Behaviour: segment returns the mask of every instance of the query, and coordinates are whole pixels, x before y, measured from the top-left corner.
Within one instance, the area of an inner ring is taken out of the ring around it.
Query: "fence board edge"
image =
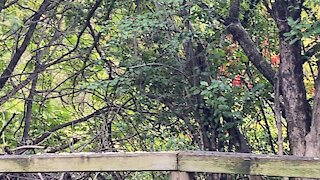
[[[51,155],[52,154],[34,155],[8,155],[0,156],[0,172],[27,172],[25,173],[34,172],[77,172],[94,171],[98,172],[111,171],[172,171],[177,170],[177,152],[137,152],[135,153],[83,153]]]
[[[288,156],[265,155],[261,155],[241,153],[232,153],[210,152],[180,152],[178,155],[178,168],[180,171],[193,172],[202,172],[223,173],[238,174],[259,175],[274,176],[297,177],[316,178],[320,178],[320,162],[319,158],[306,157]]]

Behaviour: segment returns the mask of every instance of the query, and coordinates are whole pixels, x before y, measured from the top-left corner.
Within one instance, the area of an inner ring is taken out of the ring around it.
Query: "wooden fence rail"
[[[119,153],[102,153],[56,154],[28,155],[4,155],[0,156],[0,172],[52,172],[74,172],[93,171],[97,172],[110,171],[167,171],[190,172],[206,172],[219,173],[238,174],[259,175],[274,176],[297,177],[320,178],[320,158],[288,156],[262,155],[237,153],[207,152],[141,152],[123,153]],[[179,176],[178,173],[173,176]],[[179,178],[183,180],[188,178]],[[184,176],[182,172],[181,176]]]

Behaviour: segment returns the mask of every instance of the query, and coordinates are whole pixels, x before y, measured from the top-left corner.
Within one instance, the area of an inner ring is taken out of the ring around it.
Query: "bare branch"
[[[273,70],[271,66],[264,58],[259,51],[247,32],[244,28],[240,23],[231,23],[228,27],[228,31],[233,35],[234,39],[238,41],[247,56],[252,63],[263,75],[273,86],[274,83],[275,71]]]
[[[78,124],[86,121],[107,111],[110,107],[108,106],[106,107],[104,107],[84,117],[65,123],[59,125],[46,132],[39,137],[34,140],[34,144],[36,145],[40,143],[50,136],[52,133],[69,126]]]
[[[16,114],[15,112],[12,116],[6,123],[0,131],[0,135],[1,137],[4,131],[15,117],[16,115]]]
[[[13,5],[17,3],[18,1],[19,0],[15,0],[11,2],[6,5],[7,0],[0,0],[0,12],[5,9],[8,8]]]
[[[48,6],[49,6],[50,2],[50,0],[44,0],[39,9],[33,16],[32,21],[31,19],[31,24],[25,36],[24,40],[19,48],[17,48],[17,49],[11,60],[9,64],[2,74],[0,78],[0,90],[2,90],[2,89],[9,78],[9,77],[13,72],[21,57],[23,53],[24,53],[30,42],[31,38],[32,37],[40,18],[45,11]]]

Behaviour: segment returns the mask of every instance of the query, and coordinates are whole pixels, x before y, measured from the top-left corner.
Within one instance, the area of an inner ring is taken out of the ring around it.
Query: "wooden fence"
[[[297,177],[320,178],[320,158],[288,156],[262,155],[238,153],[206,152],[201,152],[136,152],[124,153],[120,152],[114,153],[90,153],[54,154],[32,155],[4,155],[0,156],[0,172],[12,173],[17,172],[78,172],[89,171],[93,172],[120,171],[172,171],[172,179],[189,179],[186,175],[189,172],[206,172],[219,173],[238,174],[259,175],[274,176]]]

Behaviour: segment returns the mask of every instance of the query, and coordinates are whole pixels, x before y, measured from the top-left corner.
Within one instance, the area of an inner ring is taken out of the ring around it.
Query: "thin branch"
[[[8,8],[18,2],[18,0],[15,0],[6,5],[5,5],[7,1],[8,0],[0,0],[0,12],[3,10]]]
[[[22,140],[22,144],[25,144],[29,138],[29,131],[31,123],[32,116],[32,112],[34,100],[34,96],[36,95],[36,88],[38,80],[38,73],[36,73],[35,76],[36,77],[32,80],[31,87],[28,97],[25,103],[25,107],[26,107],[25,111],[24,126],[23,136]],[[36,72],[39,65],[39,61],[40,61],[38,57],[37,58],[35,68],[34,72],[35,70]],[[37,53],[37,56],[39,56],[39,53]]]
[[[230,9],[229,13],[227,30],[233,35],[234,39],[238,41],[240,45],[249,59],[253,64],[263,75],[273,86],[274,82],[275,72],[272,68],[271,65],[267,62],[259,51],[257,47],[254,43],[250,37],[248,33],[244,28],[239,21],[239,15],[240,7],[239,0],[233,0],[230,5]]]
[[[0,135],[1,137],[4,131],[12,121],[15,117],[16,115],[16,113],[14,113],[10,119],[8,119],[10,120],[6,122],[6,123],[0,131]]]
[[[26,79],[19,84],[12,90],[5,95],[1,97],[0,98],[0,105],[4,104],[5,102],[13,96],[20,90],[30,83],[35,77],[36,79],[37,74],[41,72],[46,70],[49,67],[56,64],[73,59],[75,59],[79,57],[77,56],[73,57],[72,57],[64,59],[59,59],[54,61],[50,63],[44,64],[39,66],[38,70],[29,75]]]
[[[198,6],[207,12],[209,16],[218,19],[216,20],[223,24],[225,24],[226,19],[220,14],[219,13],[214,11],[213,8],[210,7],[201,0],[198,0],[196,1]]]
[[[283,141],[282,128],[281,115],[280,98],[280,73],[277,73],[276,78],[276,83],[274,89],[275,96],[274,100],[275,108],[275,115],[276,123],[278,131],[278,155],[283,155]]]
[[[24,53],[30,42],[32,37],[40,18],[45,11],[46,9],[49,5],[50,4],[50,0],[44,0],[39,9],[33,16],[31,25],[30,26],[20,47],[18,47],[9,64],[6,68],[2,74],[0,78],[0,90],[2,90],[10,75],[12,74],[22,55]]]
[[[78,124],[86,121],[105,112],[106,111],[111,107],[107,106],[106,106],[84,117],[71,121],[58,125],[50,130],[44,133],[39,137],[34,140],[34,145],[36,145],[42,142],[52,134],[52,133],[69,126]]]
[[[263,122],[264,120],[266,131],[267,129],[268,138],[271,148],[272,151],[275,155],[276,151],[274,146],[274,142],[272,136],[272,135],[268,121],[266,114],[264,109],[265,109],[262,104],[263,102],[261,98],[259,96],[258,99],[260,100],[259,107],[263,118]]]
[[[267,0],[263,0],[263,3],[266,8],[268,13],[273,17],[274,17],[274,13],[271,7],[270,6],[270,2]]]
[[[73,138],[72,142],[70,143],[64,144],[64,145],[52,148],[47,148],[49,149],[44,151],[47,153],[55,153],[59,151],[64,150],[70,147],[70,145],[73,145],[79,142],[80,140],[80,138]]]

